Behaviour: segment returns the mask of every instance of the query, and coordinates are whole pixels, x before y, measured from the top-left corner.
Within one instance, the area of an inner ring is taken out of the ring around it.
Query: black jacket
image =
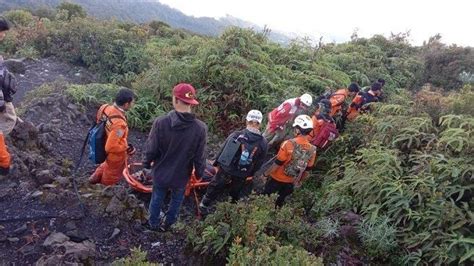
[[[251,176],[261,167],[264,162],[265,158],[268,148],[268,144],[266,139],[261,135],[250,131],[246,129],[242,130],[236,131],[231,134],[226,140],[223,146],[217,156],[216,161],[219,157],[227,143],[227,142],[236,140],[241,134],[247,139],[247,143],[252,147],[256,146],[257,148],[252,160],[252,166],[245,171],[239,170],[238,168],[241,151],[239,150],[236,154],[232,163],[228,166],[220,165],[222,170],[230,175],[240,177],[246,177]]]
[[[194,114],[171,111],[167,115],[157,118],[154,123],[147,141],[145,156],[143,163],[145,168],[150,168],[153,162],[153,167],[152,172],[154,185],[165,188],[184,188],[188,182],[194,166],[197,176],[202,178],[206,165],[205,155],[207,132],[207,126],[201,121],[196,118]]]

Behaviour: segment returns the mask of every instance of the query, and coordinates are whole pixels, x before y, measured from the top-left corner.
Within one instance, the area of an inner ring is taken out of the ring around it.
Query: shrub
[[[299,250],[317,242],[318,234],[314,227],[304,221],[302,211],[286,206],[280,209],[274,209],[274,197],[258,196],[251,196],[248,201],[241,201],[236,204],[226,202],[218,203],[216,211],[206,217],[204,221],[190,227],[188,234],[188,243],[195,251],[207,256],[213,262],[219,262],[232,253],[229,263],[239,261],[246,263],[242,255],[247,250],[254,252],[257,257],[247,259],[248,264],[255,258],[255,263],[265,263],[269,254],[280,254],[290,250]],[[298,253],[306,259],[312,258],[302,255],[308,253],[302,251]],[[276,261],[284,259],[280,256]],[[270,247],[263,243],[270,243]]]
[[[366,219],[359,225],[358,229],[358,233],[361,240],[368,254],[373,257],[381,257],[389,255],[397,246],[396,237],[396,228],[389,223],[388,217],[377,217],[375,220]]]
[[[258,237],[257,243],[251,248],[242,245],[239,238],[236,238],[230,249],[227,264],[232,266],[237,265],[303,265],[307,266],[312,265],[323,265],[322,259],[315,256],[300,248],[296,248],[292,245],[280,246],[273,236],[271,237],[264,235]]]
[[[158,264],[156,264],[147,262],[146,258],[147,254],[147,252],[141,250],[141,247],[131,248],[131,254],[127,257],[115,260],[112,264],[112,265],[119,266],[153,266]]]

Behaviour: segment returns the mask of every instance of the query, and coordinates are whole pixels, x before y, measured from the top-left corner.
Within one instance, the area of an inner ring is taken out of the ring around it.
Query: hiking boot
[[[100,183],[101,179],[100,177],[94,174],[92,174],[89,178],[89,180],[88,178],[90,184],[96,184]]]
[[[142,225],[144,231],[148,231],[157,232],[161,231],[161,230],[160,226],[153,226],[148,223],[146,223]]]
[[[159,227],[159,231],[162,232],[166,232],[170,230],[171,229],[171,225],[164,223]]]

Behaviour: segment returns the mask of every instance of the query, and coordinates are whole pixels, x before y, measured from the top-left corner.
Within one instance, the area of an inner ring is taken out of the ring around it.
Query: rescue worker
[[[378,82],[374,82],[370,87],[369,91],[365,92],[360,92],[353,100],[347,111],[346,116],[349,121],[353,121],[357,117],[360,112],[364,112],[369,111],[367,105],[368,104],[374,102],[378,102],[382,92],[382,84]]]
[[[215,166],[219,166],[219,170],[208,186],[207,191],[200,204],[200,208],[206,209],[216,198],[227,184],[231,183],[230,195],[234,203],[239,199],[240,193],[245,184],[247,177],[253,176],[256,171],[260,168],[264,161],[268,148],[267,140],[261,135],[260,128],[263,118],[262,112],[255,110],[250,110],[246,117],[246,129],[235,131],[227,138],[222,148],[216,157]]]
[[[192,85],[185,83],[180,83],[173,88],[172,99],[174,110],[163,116],[156,118],[147,141],[147,146],[143,162],[145,175],[151,175],[153,179],[153,190],[149,208],[150,215],[147,228],[154,231],[167,231],[177,220],[181,204],[184,198],[186,186],[194,169],[197,178],[202,178],[206,167],[205,150],[206,150],[207,128],[206,124],[198,119],[192,112],[192,107],[199,104],[196,98],[196,92]],[[161,220],[160,214],[163,208],[165,197],[171,190],[171,198],[165,221]]]
[[[303,94],[301,97],[288,99],[268,114],[268,123],[265,131],[263,135],[267,140],[270,147],[274,146],[278,144],[284,139],[286,131],[286,124],[294,119],[302,110],[306,109],[312,105],[313,100],[311,95],[307,94]]]
[[[9,173],[11,165],[11,157],[5,142],[5,135],[9,134],[13,129],[17,121],[17,117],[12,101],[12,96],[16,91],[16,84],[15,77],[7,69],[3,62],[3,58],[0,54],[0,126],[0,175],[6,175]],[[4,39],[8,30],[10,29],[9,24],[5,18],[0,17],[0,43]]]
[[[273,193],[278,193],[278,197],[275,203],[277,207],[281,207],[283,205],[285,198],[293,192],[295,186],[300,186],[303,181],[307,176],[308,172],[313,168],[316,158],[316,148],[309,141],[309,135],[313,128],[313,123],[311,118],[307,115],[300,115],[295,118],[293,125],[295,137],[282,143],[274,163],[264,174],[267,178],[267,182],[264,189],[264,194],[269,195]]]
[[[315,137],[316,137],[321,130],[325,123],[330,123],[335,125],[336,123],[332,117],[330,113],[331,113],[331,102],[328,100],[324,99],[319,102],[319,107],[311,118],[313,122],[313,130],[309,133],[310,141]]]
[[[89,178],[89,182],[92,184],[100,183],[104,185],[115,185],[120,179],[127,160],[127,155],[131,155],[135,152],[135,148],[127,142],[128,132],[129,130],[125,113],[133,107],[135,95],[130,89],[123,88],[119,90],[113,105],[105,104],[100,107],[97,113],[96,118],[97,122],[103,119],[106,119],[106,132],[107,138],[105,146],[105,150],[107,155],[105,162],[101,164]]]
[[[334,117],[341,114],[345,111],[344,105],[349,97],[353,98],[354,97],[355,97],[360,90],[360,86],[356,83],[352,83],[347,87],[349,88],[343,88],[338,90],[334,93],[330,95],[329,100],[331,104],[330,116]]]

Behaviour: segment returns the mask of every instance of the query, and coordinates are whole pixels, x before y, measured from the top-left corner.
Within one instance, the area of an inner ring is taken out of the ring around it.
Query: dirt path
[[[72,84],[85,84],[96,80],[93,74],[92,74],[84,68],[68,64],[54,58],[45,58],[37,60],[27,59],[24,61],[25,65],[25,72],[16,74],[19,89],[14,98],[13,102],[15,106],[21,106],[21,103],[27,93],[36,89],[46,83],[50,83],[60,79]]]
[[[23,106],[26,94],[35,90],[43,84],[62,79],[70,83],[89,83],[95,78],[83,68],[68,65],[52,58],[35,61],[27,61],[24,74],[18,75],[19,89],[14,101],[16,106],[24,109],[21,119],[27,122],[25,128],[19,128],[12,134],[9,147],[14,159],[14,169],[8,177],[0,177],[0,265],[11,264],[33,264],[38,261],[44,264],[59,264],[67,262],[98,263],[111,262],[116,258],[128,255],[131,248],[140,246],[147,252],[149,261],[179,264],[193,264],[192,259],[186,256],[183,233],[145,233],[141,225],[149,196],[132,193],[124,182],[117,186],[109,188],[87,185],[87,178],[96,167],[85,160],[84,165],[75,176],[87,211],[85,216],[81,217],[82,212],[71,184],[71,172],[78,157],[93,114],[95,110],[85,110],[69,101],[60,92],[36,98]],[[146,133],[133,131],[130,134],[130,142],[134,144],[140,155],[146,140]],[[194,204],[187,198],[183,211],[182,220],[194,219]],[[132,160],[140,160],[139,154]]]

